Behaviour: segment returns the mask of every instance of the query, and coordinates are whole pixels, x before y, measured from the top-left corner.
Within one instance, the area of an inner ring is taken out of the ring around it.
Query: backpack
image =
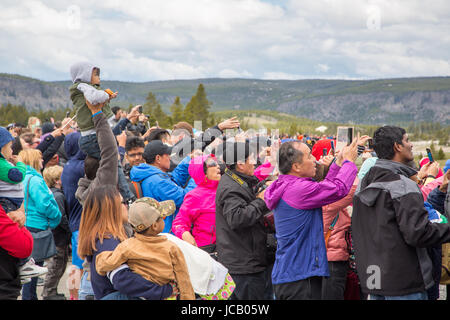
[[[131,184],[132,188],[130,188],[130,189],[138,199],[144,196],[143,195],[141,184],[142,180],[140,181],[131,181]]]
[[[137,199],[143,197],[143,193],[142,189],[141,184],[143,180],[139,180],[141,181],[130,181],[130,188],[131,192],[135,195]],[[189,176],[183,188],[185,188],[189,182],[191,178],[190,176]]]

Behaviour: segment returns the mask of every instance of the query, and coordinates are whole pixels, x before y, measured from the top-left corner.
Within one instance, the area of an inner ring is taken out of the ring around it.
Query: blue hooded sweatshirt
[[[24,208],[26,208],[26,221],[25,226],[35,228],[42,230],[46,230],[49,226],[52,229],[56,228],[59,224],[61,219],[61,213],[57,203],[52,193],[46,184],[41,174],[36,171],[35,169],[28,165],[27,166],[26,176],[24,180],[24,191],[25,195],[24,200]]]
[[[78,187],[78,180],[84,176],[84,160],[86,156],[80,149],[78,141],[81,135],[79,132],[73,132],[65,137],[64,147],[69,160],[65,165],[61,177],[62,187],[68,206],[68,211],[69,225],[71,232],[76,232],[79,228],[82,210],[82,206],[76,198],[75,193]]]
[[[174,200],[176,206],[176,210],[174,214],[165,218],[164,219],[165,225],[163,233],[171,233],[172,223],[180,208],[185,196],[188,192],[196,187],[196,185],[193,179],[189,180],[185,188],[183,188],[189,177],[188,169],[190,160],[190,157],[186,157],[172,172],[166,173],[154,166],[144,163],[133,167],[130,172],[130,178],[132,181],[141,182],[142,193],[144,197],[151,197],[158,201]]]

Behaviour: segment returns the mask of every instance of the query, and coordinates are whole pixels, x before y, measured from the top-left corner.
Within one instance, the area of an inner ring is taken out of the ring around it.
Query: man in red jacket
[[[11,212],[7,215],[2,207],[0,205],[0,300],[16,300],[20,294],[21,284],[19,273],[18,261],[31,255],[33,247],[33,238],[29,231],[23,226],[24,215],[21,211]]]

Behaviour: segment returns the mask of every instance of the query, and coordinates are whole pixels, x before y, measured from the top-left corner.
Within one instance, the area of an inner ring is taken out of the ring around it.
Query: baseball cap
[[[128,221],[137,232],[141,232],[149,228],[152,224],[156,222],[159,217],[164,218],[173,214],[176,209],[175,202],[172,200],[163,201],[159,202],[153,198],[147,197],[140,198],[130,205],[128,212]]]
[[[157,155],[162,155],[166,154],[170,155],[172,152],[172,147],[170,147],[163,143],[162,141],[158,140],[155,140],[151,141],[145,146],[143,156],[147,163],[153,163]]]

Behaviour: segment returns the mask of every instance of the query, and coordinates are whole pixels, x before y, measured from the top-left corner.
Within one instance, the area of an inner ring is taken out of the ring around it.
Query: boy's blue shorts
[[[72,236],[71,240],[72,246],[72,264],[79,268],[79,269],[83,269],[82,265],[84,261],[79,257],[77,253],[78,243],[78,235],[79,231],[74,231],[76,232],[72,232]]]

